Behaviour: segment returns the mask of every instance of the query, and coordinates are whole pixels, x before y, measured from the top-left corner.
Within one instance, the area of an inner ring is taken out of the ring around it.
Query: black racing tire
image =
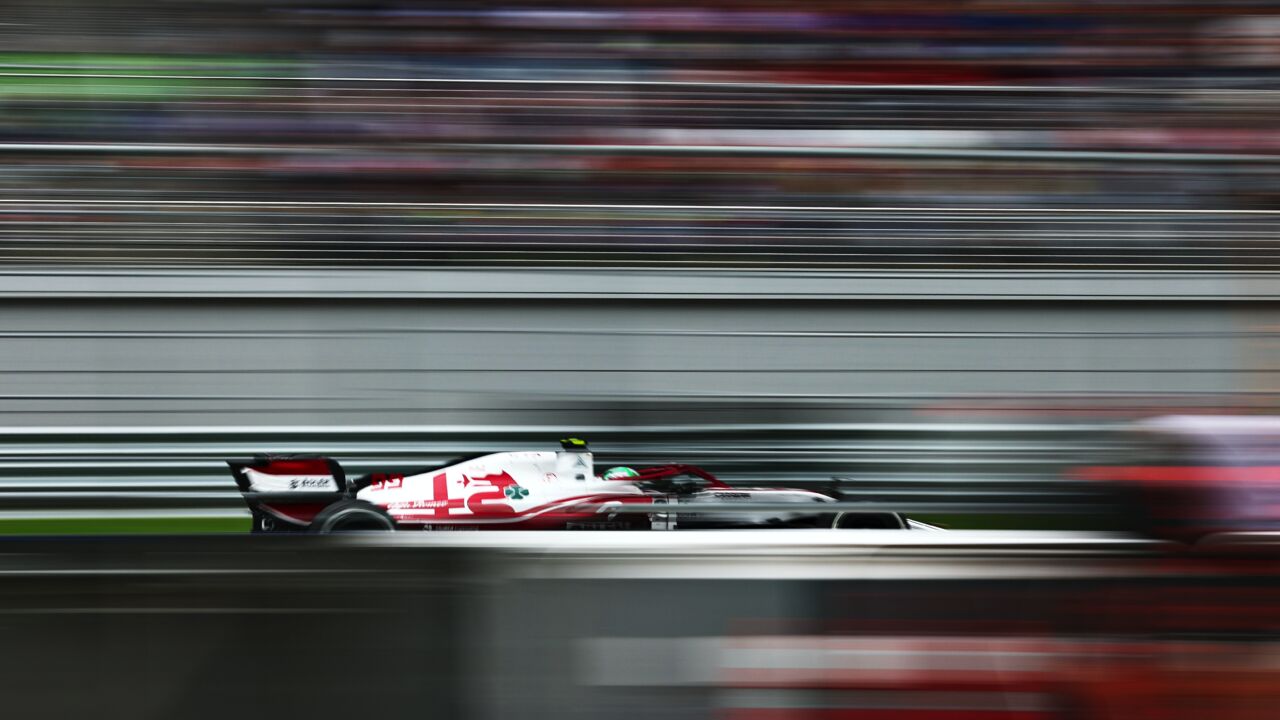
[[[317,514],[308,528],[308,533],[321,534],[328,534],[352,532],[386,532],[395,530],[395,522],[384,510],[370,503],[359,500],[341,500],[327,507]]]
[[[906,524],[900,515],[896,513],[883,511],[854,511],[839,512],[832,518],[830,528],[835,529],[883,529],[898,530],[906,528]]]
[[[267,514],[255,510],[251,512],[251,534],[259,534],[270,533],[274,531],[274,518],[270,518]]]

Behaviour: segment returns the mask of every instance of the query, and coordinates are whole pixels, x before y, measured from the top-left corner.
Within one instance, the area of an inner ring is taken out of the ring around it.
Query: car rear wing
[[[334,459],[321,456],[287,455],[257,455],[249,462],[231,461],[227,463],[242,493],[269,494],[323,493],[344,493],[347,488],[347,479],[341,464]]]
[[[321,456],[260,454],[247,461],[227,461],[228,466],[246,503],[253,514],[254,532],[293,528],[305,528],[323,508],[349,494],[352,490],[342,466],[334,459]]]

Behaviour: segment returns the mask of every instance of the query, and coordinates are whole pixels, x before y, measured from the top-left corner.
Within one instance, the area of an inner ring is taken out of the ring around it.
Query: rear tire
[[[342,500],[327,507],[316,516],[308,528],[308,532],[318,534],[327,534],[353,532],[386,532],[395,530],[394,520],[382,509],[370,503],[359,500]]]

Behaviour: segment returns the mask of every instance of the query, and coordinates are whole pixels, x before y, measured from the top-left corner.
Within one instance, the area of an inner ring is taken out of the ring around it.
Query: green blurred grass
[[[60,53],[0,53],[0,97],[11,98],[37,97],[162,99],[228,93],[241,95],[267,91],[270,84],[246,78],[293,72],[295,67],[254,57],[205,57]]]
[[[105,518],[38,518],[0,519],[0,535],[113,535],[170,534],[247,533],[250,529],[250,518],[174,518],[156,517],[134,518]]]

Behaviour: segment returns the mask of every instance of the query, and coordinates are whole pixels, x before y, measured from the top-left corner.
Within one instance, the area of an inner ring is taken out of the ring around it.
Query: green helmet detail
[[[634,477],[638,477],[639,473],[632,468],[619,466],[610,469],[605,472],[603,476],[603,480],[617,480]]]

